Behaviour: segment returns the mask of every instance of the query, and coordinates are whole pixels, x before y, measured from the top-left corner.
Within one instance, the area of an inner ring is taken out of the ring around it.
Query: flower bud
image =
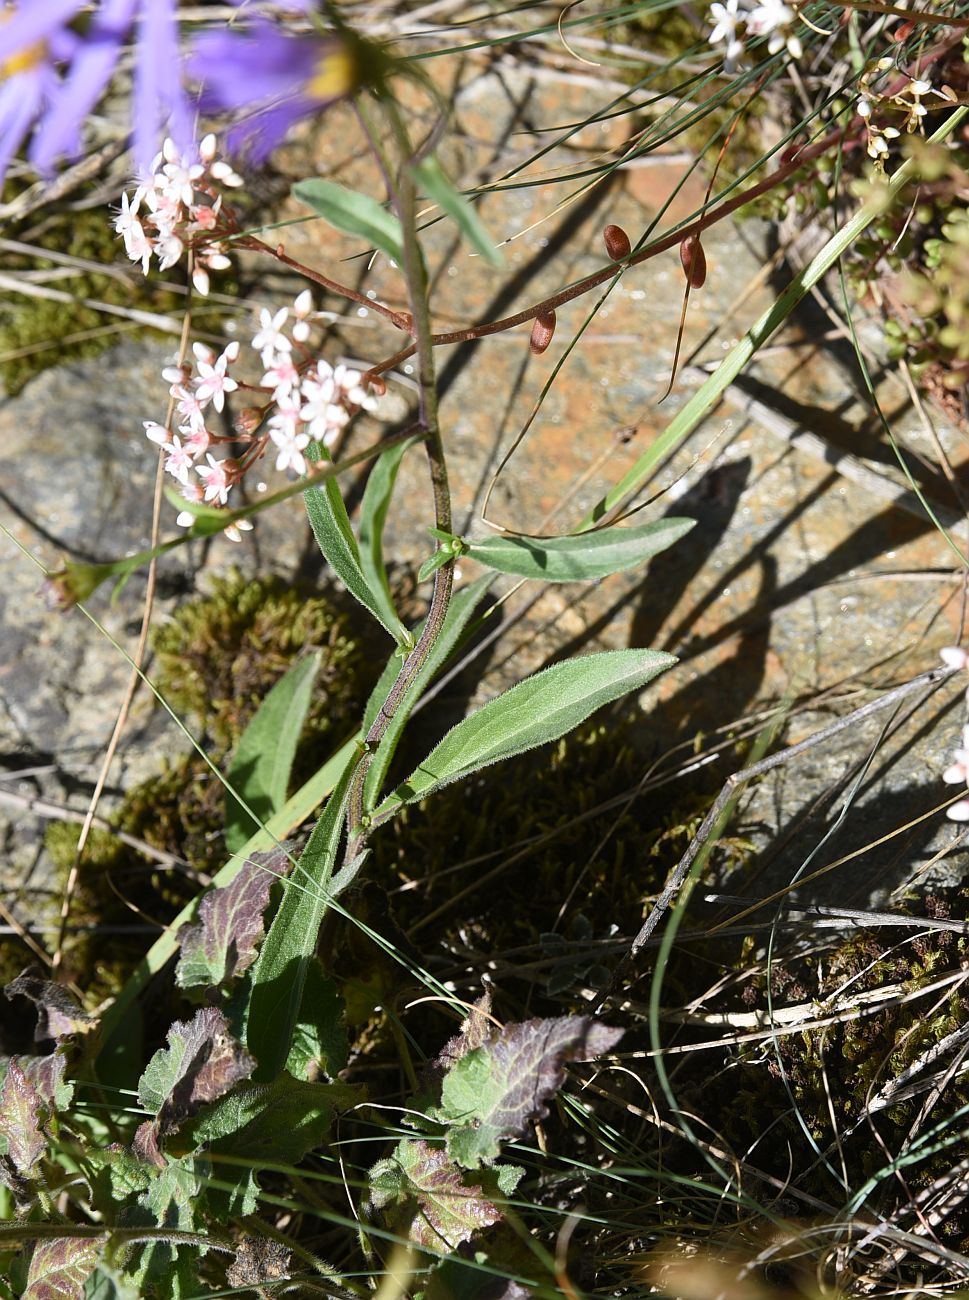
[[[689,284],[691,288],[701,288],[706,280],[706,261],[704,252],[697,236],[692,235],[687,237],[680,243],[679,250],[681,263]]]
[[[603,231],[603,237],[607,254],[614,261],[623,261],[631,255],[631,244],[628,236],[622,228],[614,224],[608,224]]]
[[[541,314],[534,319],[529,346],[532,354],[537,356],[543,354],[552,341],[556,325],[556,313],[552,310]]]
[[[250,436],[255,433],[265,417],[265,408],[250,406],[244,408],[237,413],[234,422],[234,431],[241,436]]]

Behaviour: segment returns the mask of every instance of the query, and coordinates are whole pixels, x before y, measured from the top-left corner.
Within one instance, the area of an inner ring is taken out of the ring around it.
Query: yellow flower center
[[[42,63],[46,56],[46,44],[42,42],[36,42],[17,51],[4,60],[0,61],[0,80],[4,80],[30,70]],[[0,9],[0,24],[4,23],[14,15],[17,9],[8,7]]]
[[[337,48],[322,56],[317,63],[314,73],[305,84],[304,93],[311,98],[326,101],[343,96],[351,92],[357,84],[357,73],[356,62],[351,52],[344,48]]]

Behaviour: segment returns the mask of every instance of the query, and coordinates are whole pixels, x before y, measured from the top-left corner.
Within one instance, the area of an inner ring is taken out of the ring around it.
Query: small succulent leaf
[[[203,1106],[219,1098],[251,1074],[256,1062],[230,1034],[224,1014],[218,1008],[208,1007],[200,1009],[191,1021],[174,1023],[168,1033],[168,1046],[155,1053],[139,1081],[138,1096],[140,1104],[157,1117],[158,1130],[161,1135],[171,1132]]]
[[[251,972],[251,989],[246,1022],[246,1044],[258,1062],[257,1078],[263,1081],[277,1077],[289,1057],[309,969],[315,952],[320,925],[330,900],[329,888],[341,841],[346,806],[357,757],[355,751],[348,756],[342,773],[297,863],[285,885],[281,902]]]
[[[272,688],[252,718],[241,737],[227,774],[229,787],[226,799],[225,843],[230,854],[239,852],[251,836],[285,803],[291,772],[303,726],[311,703],[314,684],[322,660],[318,650],[298,661]]]
[[[452,1161],[442,1148],[418,1139],[401,1142],[398,1155],[418,1209],[408,1227],[408,1236],[416,1245],[442,1254],[451,1252],[477,1232],[498,1222],[502,1216],[500,1209],[486,1197],[480,1185],[465,1183],[465,1171]]]
[[[433,790],[490,765],[555,740],[578,726],[600,707],[646,685],[653,678],[677,661],[663,652],[630,649],[603,652],[560,663],[532,675],[481,707],[457,724],[403,784],[379,807],[379,814],[422,799]]]
[[[264,929],[264,916],[273,883],[288,872],[291,864],[283,848],[270,852],[254,852],[227,885],[213,889],[204,895],[199,905],[197,921],[183,926],[177,934],[181,950],[176,973],[176,981],[181,988],[227,986],[255,962]]]
[[[318,959],[313,958],[308,968],[298,1018],[294,1027],[292,1044],[285,1068],[296,1079],[314,1081],[322,1074],[332,1078],[346,1065],[349,1052],[349,1041],[344,1019],[344,1003],[335,982],[326,976]]]
[[[466,544],[468,557],[491,568],[521,577],[556,582],[599,579],[637,566],[674,543],[694,527],[695,520],[670,517],[639,527],[613,527],[556,538],[532,538],[521,536],[501,535]]]
[[[344,233],[362,238],[369,244],[384,252],[400,266],[404,264],[403,245],[403,233],[398,219],[370,196],[350,190],[331,181],[320,178],[311,178],[298,182],[293,188],[293,194],[296,199],[310,208],[330,225]]]
[[[454,592],[442,627],[425,662],[406,691],[383,738],[376,749],[365,781],[364,806],[369,813],[376,802],[401,735],[417,703],[435,677],[440,673],[458,645],[479,603],[493,580],[490,575],[485,575]],[[365,712],[364,725],[367,730],[372,724],[399,671],[399,665],[392,659],[372,695]]]
[[[44,978],[36,972],[37,967],[31,967],[4,987],[4,995],[9,999],[15,996],[24,996],[34,1003],[37,1009],[38,1021],[34,1038],[39,1041],[62,1038],[89,1031],[96,1022],[95,1017],[85,1012],[78,1001],[66,988]]]
[[[131,1282],[114,1269],[101,1263],[87,1279],[83,1293],[84,1300],[141,1300],[141,1293]]]
[[[412,438],[397,444],[383,452],[376,460],[368,477],[360,509],[359,534],[359,555],[361,570],[371,592],[383,608],[384,627],[397,626],[400,622],[392,597],[383,556],[383,535],[386,519],[403,456],[420,439]]]
[[[12,1058],[9,1062],[0,1092],[0,1137],[6,1142],[6,1153],[18,1173],[29,1176],[34,1167],[40,1160],[46,1149],[46,1140],[41,1128],[43,1105],[41,1098],[32,1082],[28,1079],[17,1058]]]
[[[454,219],[467,243],[493,267],[499,268],[504,265],[503,256],[488,234],[475,208],[449,179],[436,158],[428,157],[414,168],[418,181],[429,198]]]
[[[395,614],[389,622],[385,621],[386,601],[382,592],[372,589],[362,566],[360,552],[339,486],[335,478],[329,477],[316,488],[311,487],[303,494],[308,517],[317,542],[324,557],[350,592],[385,628],[395,641],[400,641],[403,630]],[[319,459],[323,454],[318,444],[311,443],[306,453],[310,459]]]
[[[32,1252],[23,1300],[82,1300],[85,1295],[85,1284],[95,1268],[108,1240],[107,1233],[91,1238],[53,1238],[37,1242]]]
[[[546,1114],[546,1104],[563,1083],[567,1061],[592,1059],[614,1048],[624,1032],[596,1022],[589,1017],[569,1016],[507,1025],[496,1037],[458,1060],[443,1079],[440,1105],[435,1116],[454,1125],[448,1132],[448,1153],[467,1169],[490,1163],[497,1157],[502,1140],[523,1136],[532,1121]]]

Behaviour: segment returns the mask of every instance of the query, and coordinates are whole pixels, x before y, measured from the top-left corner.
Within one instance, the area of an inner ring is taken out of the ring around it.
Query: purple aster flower
[[[35,122],[52,102],[60,86],[60,82],[55,65],[69,58],[76,40],[72,33],[58,25],[48,33],[47,39],[24,44],[17,52],[0,60],[0,184],[13,157],[19,150]]]
[[[225,138],[230,152],[247,151],[254,162],[262,162],[296,122],[309,117],[352,91],[359,82],[357,52],[345,37],[287,36],[268,20],[256,19],[248,29],[205,32],[195,39],[187,66],[188,75],[199,83],[199,106],[203,113],[249,110]]]
[[[176,0],[102,0],[83,38],[77,38],[68,58],[65,78],[34,115],[37,125],[28,156],[38,171],[49,174],[58,158],[82,153],[81,127],[113,76],[122,50],[134,27],[136,44],[133,104],[135,153],[138,167],[147,167],[157,149],[162,127],[169,120],[168,132],[181,148],[188,150],[193,140],[192,114],[180,80]],[[7,61],[38,42],[49,41],[73,18],[88,7],[84,0],[34,0],[15,9],[0,29],[0,61]],[[9,137],[4,131],[1,144],[6,145]]]

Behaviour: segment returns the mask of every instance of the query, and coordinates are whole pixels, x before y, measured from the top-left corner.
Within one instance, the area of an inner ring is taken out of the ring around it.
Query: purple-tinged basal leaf
[[[26,1076],[16,1058],[9,1061],[0,1094],[0,1136],[6,1140],[6,1153],[19,1174],[28,1174],[38,1162],[46,1149],[46,1141],[41,1128],[42,1101],[36,1089]]]
[[[391,1189],[398,1208],[394,1226],[418,1246],[442,1254],[449,1253],[472,1238],[475,1233],[498,1222],[502,1218],[500,1209],[488,1198],[480,1184],[466,1184],[464,1171],[450,1159],[442,1147],[435,1147],[423,1140],[404,1139],[398,1146],[390,1161],[382,1162],[372,1171],[373,1203],[379,1208],[387,1208]],[[395,1164],[396,1188],[383,1178],[383,1165]]]
[[[67,1061],[63,1050],[59,1049],[49,1054],[41,1056],[19,1056],[15,1058],[47,1109],[48,1113],[62,1111],[70,1104],[74,1093],[74,1083],[64,1079]]]
[[[26,1288],[22,1294],[22,1300],[81,1300],[85,1293],[85,1283],[95,1268],[108,1240],[107,1233],[92,1238],[55,1238],[39,1242],[35,1245],[30,1262]]]
[[[140,1104],[157,1116],[158,1132],[163,1135],[172,1131],[186,1119],[196,1114],[202,1106],[221,1097],[250,1074],[255,1066],[254,1060],[229,1032],[225,1016],[216,1008],[207,1007],[200,1010],[190,1022],[175,1022],[168,1032],[168,1046],[155,1053],[140,1080],[138,1094]]]
[[[459,1060],[485,1043],[494,1030],[494,1022],[491,1016],[492,998],[490,990],[486,989],[482,996],[474,1003],[470,1012],[463,1022],[459,1034],[449,1039],[438,1055],[430,1064],[431,1071],[435,1074],[442,1074],[447,1071]]]
[[[38,1019],[35,1035],[37,1041],[52,1039],[56,1040],[90,1030],[96,1022],[96,1018],[85,1012],[75,997],[64,987],[43,978],[36,967],[29,967],[19,976],[4,987],[4,995],[9,999],[19,995],[25,997],[36,1004]]]
[[[226,886],[214,889],[204,896],[199,906],[197,922],[183,926],[178,934],[181,950],[175,981],[183,988],[226,985],[244,972],[255,960],[264,931],[263,917],[273,882],[285,874],[291,865],[283,850],[265,853],[254,853]]]
[[[587,1018],[571,1016],[509,1024],[495,1038],[459,1059],[442,1081],[441,1105],[434,1116],[452,1125],[447,1138],[448,1153],[460,1164],[472,1169],[491,1162],[498,1156],[501,1140],[523,1136],[532,1121],[545,1115],[547,1102],[564,1082],[566,1062],[592,1059],[614,1048],[624,1032]]]

